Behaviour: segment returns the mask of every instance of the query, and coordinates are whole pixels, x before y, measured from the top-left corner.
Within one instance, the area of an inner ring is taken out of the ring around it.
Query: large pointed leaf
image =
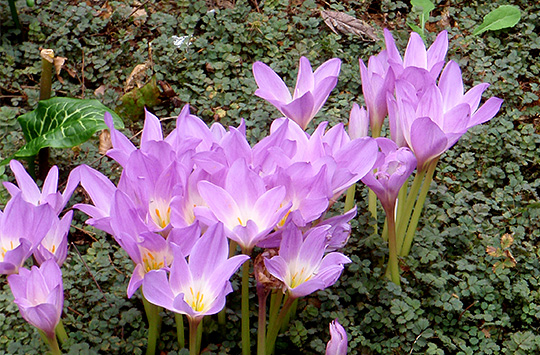
[[[478,35],[486,31],[491,30],[497,30],[512,27],[516,25],[519,21],[521,16],[520,10],[518,7],[510,5],[501,5],[496,9],[487,14],[484,18],[483,23],[474,30],[473,35]]]
[[[19,117],[18,120],[22,128],[27,144],[16,153],[14,157],[26,157],[36,155],[40,149],[47,147],[58,148],[71,148],[88,140],[94,133],[107,127],[104,121],[104,112],[111,112],[116,128],[123,128],[123,122],[117,114],[96,100],[86,100],[56,97],[47,100],[39,101],[37,109]]]

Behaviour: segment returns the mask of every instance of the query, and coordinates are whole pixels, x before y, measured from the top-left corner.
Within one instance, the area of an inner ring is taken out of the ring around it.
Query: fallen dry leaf
[[[96,96],[100,96],[104,95],[105,91],[107,87],[104,83],[103,85],[101,85],[94,91],[94,95]]]
[[[60,57],[55,57],[53,61],[53,64],[55,68],[56,74],[57,75],[59,75],[60,74],[62,69],[63,69],[64,64],[67,59],[68,58]]]
[[[379,40],[375,33],[373,28],[368,24],[366,22],[344,13],[330,10],[321,10],[321,15],[324,21],[327,25],[334,33],[338,34],[338,31],[344,34],[353,34],[360,37],[364,40],[375,41]]]
[[[103,154],[102,155],[106,154],[108,150],[112,149],[113,147],[111,140],[111,135],[109,131],[110,130],[105,129],[103,130],[102,130],[100,135],[99,138],[99,149],[98,147],[99,154]]]
[[[145,85],[146,70],[150,68],[150,64],[148,61],[142,64],[138,64],[133,70],[126,81],[124,88],[124,92],[128,92],[136,87],[140,88]]]

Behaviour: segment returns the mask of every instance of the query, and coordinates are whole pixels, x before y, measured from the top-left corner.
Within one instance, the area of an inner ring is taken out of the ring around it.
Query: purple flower
[[[428,72],[432,79],[436,81],[445,62],[445,58],[448,48],[448,35],[447,31],[440,32],[437,37],[427,51],[422,39],[416,32],[412,32],[403,58],[401,56],[390,31],[384,28],[384,34],[388,61],[397,79],[401,77],[406,69],[411,67],[420,68]]]
[[[145,222],[141,219],[140,212],[126,194],[119,190],[116,190],[111,208],[110,224],[114,238],[119,244],[128,254],[136,265],[126,291],[130,299],[142,283],[147,273],[151,270],[167,269],[173,260],[173,255],[171,243],[175,243],[183,255],[188,255],[196,241],[200,235],[200,229],[196,223],[189,227],[185,228],[177,228],[171,229],[166,240],[161,234],[151,232]]]
[[[337,83],[341,65],[341,60],[337,58],[331,59],[322,64],[314,73],[312,69],[309,60],[301,56],[296,86],[292,98],[288,88],[281,78],[267,65],[261,62],[255,62],[253,65],[253,73],[256,81],[259,88],[255,92],[256,95],[264,99],[273,105],[287,117],[293,120],[304,130],[309,123],[321,108],[327,99],[330,93]]]
[[[347,355],[347,334],[345,330],[341,324],[340,324],[336,318],[335,320],[331,322],[329,326],[330,330],[331,338],[327,344],[326,351],[325,355]]]
[[[29,270],[25,268],[21,268],[18,275],[8,275],[8,282],[14,297],[14,301],[18,306],[21,314],[24,319],[31,324],[41,330],[50,338],[55,337],[55,329],[61,318],[64,299],[63,293],[62,274],[60,269],[54,260],[50,259],[42,263],[41,267],[34,266]]]
[[[392,107],[391,111],[395,114],[395,119],[391,119],[391,122],[395,121],[393,128],[400,132],[392,137],[403,137],[407,144],[416,155],[419,170],[426,169],[429,162],[437,158],[456,143],[463,134],[471,127],[485,122],[493,118],[500,108],[502,100],[493,96],[478,109],[483,91],[487,88],[488,84],[484,83],[477,85],[464,94],[461,73],[458,64],[450,60],[441,75],[438,85],[428,77],[422,82],[412,83],[406,80],[396,80],[396,98],[389,98],[389,103]],[[411,73],[420,70],[412,68]]]
[[[209,207],[195,207],[195,214],[203,223],[212,224],[218,221],[223,223],[228,231],[228,236],[240,245],[244,253],[249,254],[256,244],[266,238],[268,234],[288,212],[291,204],[283,204],[286,192],[285,187],[280,186],[267,190],[262,178],[257,174],[248,168],[246,163],[243,159],[239,159],[231,166],[226,177],[224,188],[207,181],[200,181],[198,184],[199,192]]]
[[[385,117],[387,113],[386,98],[387,93],[393,92],[395,78],[394,73],[390,68],[388,61],[388,55],[387,51],[382,51],[379,55],[370,57],[367,68],[364,63],[360,58],[360,70],[362,85],[362,90],[366,104],[369,121],[374,137],[378,137],[380,133]]]
[[[380,137],[376,139],[380,150],[377,162],[374,166],[374,170],[366,175],[361,181],[373,190],[381,202],[386,211],[394,207],[399,191],[401,187],[412,173],[416,166],[416,159],[413,153],[407,148],[398,148],[394,142],[386,138]]]
[[[314,292],[328,287],[334,284],[339,277],[343,269],[343,264],[351,262],[349,258],[338,252],[333,252],[324,256],[327,242],[327,232],[330,226],[323,226],[312,229],[304,239],[300,230],[293,225],[288,224],[293,227],[284,230],[280,247],[279,255],[275,256],[270,259],[265,258],[265,265],[271,275],[282,281],[292,299],[305,296]]]
[[[9,182],[4,182],[4,185],[13,197],[20,192],[24,200],[31,203],[36,206],[45,203],[49,203],[56,212],[57,215],[62,211],[78,184],[78,181],[69,178],[67,185],[63,193],[57,192],[58,178],[58,169],[55,165],[50,169],[43,183],[42,192],[24,168],[21,163],[15,160],[11,160],[10,165],[19,187]]]
[[[194,246],[187,262],[179,247],[173,246],[174,260],[170,269],[169,279],[165,270],[152,270],[148,272],[143,282],[143,293],[149,302],[177,313],[185,314],[191,319],[196,321],[207,315],[218,313],[225,305],[225,296],[233,290],[229,280],[232,275],[249,257],[245,255],[238,255],[228,259],[228,243],[221,223],[217,223],[209,228]]]
[[[359,106],[358,104],[354,103],[350,113],[348,128],[348,134],[351,139],[355,139],[364,137],[368,136],[369,132],[370,120],[367,112],[365,108]]]
[[[22,194],[18,193],[7,204],[3,213],[0,213],[0,274],[15,274],[25,261],[32,253],[46,235],[51,226],[53,220],[56,216],[55,212],[49,204],[45,204],[36,206],[23,200]]]
[[[68,247],[68,235],[73,215],[73,211],[68,211],[61,220],[54,216],[52,225],[46,236],[36,248],[33,254],[38,264],[43,264],[45,260],[53,258],[60,267],[67,257]]]

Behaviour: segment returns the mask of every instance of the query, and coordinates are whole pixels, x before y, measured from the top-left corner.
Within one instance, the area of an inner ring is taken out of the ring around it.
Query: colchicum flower
[[[255,62],[253,65],[253,73],[258,86],[255,95],[261,97],[276,107],[285,116],[293,120],[304,130],[309,123],[325,103],[330,93],[337,83],[341,65],[341,60],[337,58],[330,59],[324,63],[314,72],[307,58],[301,56],[296,86],[292,98],[288,88],[281,78],[267,65],[261,62]]]
[[[46,235],[51,226],[53,219],[56,218],[55,212],[49,204],[44,204],[37,206],[23,200],[22,194],[18,192],[7,204],[3,213],[0,213],[0,274],[15,274],[40,243]]]
[[[228,243],[221,222],[210,227],[197,242],[192,249],[188,260],[186,260],[180,249],[173,245],[174,260],[170,269],[170,275],[168,279],[166,270],[152,270],[147,273],[143,282],[143,293],[149,302],[174,312],[184,314],[192,320],[198,322],[206,315],[217,314],[225,305],[225,296],[233,290],[229,280],[233,274],[249,257],[245,255],[238,255],[228,259]]]
[[[57,192],[58,180],[58,169],[55,165],[50,169],[48,174],[43,183],[42,192],[34,181],[26,171],[21,163],[15,160],[10,160],[10,167],[14,174],[19,187],[9,182],[4,182],[5,188],[10,192],[11,196],[21,193],[24,200],[37,206],[46,203],[50,204],[58,216],[67,203],[78,184],[77,179],[68,179],[67,185],[63,193]]]
[[[40,267],[34,266],[29,270],[25,268],[21,268],[18,275],[8,275],[8,282],[14,297],[14,302],[18,305],[21,315],[25,320],[45,333],[49,339],[55,338],[55,329],[59,322],[62,312],[64,300],[63,290],[62,275],[60,268],[54,260],[50,259],[43,263]]]
[[[330,330],[331,338],[327,345],[325,355],[347,355],[347,345],[348,340],[346,331],[336,318],[335,320],[331,322],[329,326]]]
[[[290,299],[299,298],[328,287],[334,284],[340,276],[343,269],[343,265],[352,261],[340,252],[334,252],[324,255],[326,249],[327,239],[327,231],[331,226],[320,226],[310,230],[304,240],[303,236],[299,229],[295,227],[286,229],[283,233],[279,254],[269,259],[265,259],[265,265],[271,275],[282,281],[289,294]]]
[[[394,142],[386,138],[380,137],[376,139],[380,149],[378,161],[374,166],[374,170],[362,178],[361,181],[374,191],[386,211],[394,208],[399,191],[402,186],[412,173],[416,166],[416,159],[413,153],[407,148],[398,148]]]

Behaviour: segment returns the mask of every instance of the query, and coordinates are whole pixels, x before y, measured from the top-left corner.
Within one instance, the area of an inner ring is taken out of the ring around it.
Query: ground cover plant
[[[505,99],[501,111],[488,125],[475,127],[440,157],[410,254],[399,259],[400,287],[386,278],[388,244],[378,235],[383,230],[384,214],[376,222],[368,209],[368,189],[357,187],[358,214],[352,221],[353,232],[343,253],[351,259],[336,285],[301,299],[285,333],[276,340],[276,353],[322,354],[330,337],[328,323],[337,318],[349,336],[349,354],[392,353],[535,354],[540,346],[538,299],[539,149],[538,74],[539,70],[538,5],[521,2],[507,2],[521,9],[521,20],[512,28],[472,35],[496,4],[438,2],[424,25],[426,42],[430,45],[441,30],[448,30],[449,56],[461,67],[466,89],[483,82],[490,82],[489,95]],[[320,113],[314,118],[313,127],[326,120],[333,126],[348,119],[353,101],[364,105],[357,59],[367,60],[384,48],[382,28],[390,28],[402,53],[409,38],[408,24],[417,21],[419,11],[406,2],[235,2],[86,2],[42,2],[31,8],[18,1],[22,31],[17,31],[3,2],[1,50],[6,65],[0,67],[2,158],[8,157],[25,143],[15,118],[37,107],[39,72],[39,46],[51,47],[67,61],[52,88],[55,95],[95,98],[122,114],[128,128],[123,132],[130,138],[142,129],[144,111],[124,96],[124,91],[137,95],[125,81],[137,82],[148,94],[138,96],[161,119],[165,132],[171,132],[185,102],[190,104],[191,112],[209,123],[216,121],[236,127],[245,119],[247,139],[254,144],[266,135],[272,119],[282,116],[274,107],[253,95],[257,87],[251,65],[257,61],[269,64],[290,86],[295,81],[300,56],[308,57],[314,69],[332,57],[342,58],[340,80]],[[84,224],[85,216],[76,212],[69,236],[69,251],[63,270],[65,297],[63,321],[69,337],[62,349],[67,353],[143,353],[147,346],[147,326],[139,293],[128,299],[125,291],[134,268],[131,259],[109,235]],[[0,350],[7,354],[26,353],[47,348],[21,317],[4,276],[3,280]],[[225,326],[215,317],[206,317],[202,345],[205,353],[240,354],[240,292],[229,294]],[[88,164],[117,182],[121,169],[116,162],[99,154],[97,137],[71,150],[52,150],[51,162],[59,166],[62,191],[69,171],[81,164]],[[368,21],[382,40],[371,42],[352,34],[331,32],[320,15],[322,9],[350,14]],[[170,354],[185,352],[178,348],[174,316],[165,311],[158,348]],[[91,203],[82,190],[76,192],[70,203]],[[142,64],[139,80],[131,75],[136,64]],[[3,173],[3,180],[14,181],[9,167]],[[255,318],[251,321],[252,341],[257,331]],[[232,288],[238,289],[242,280],[233,277]],[[342,199],[335,204],[336,211],[344,208]],[[251,301],[252,313],[257,313],[255,298]],[[10,197],[3,191],[5,204]]]

